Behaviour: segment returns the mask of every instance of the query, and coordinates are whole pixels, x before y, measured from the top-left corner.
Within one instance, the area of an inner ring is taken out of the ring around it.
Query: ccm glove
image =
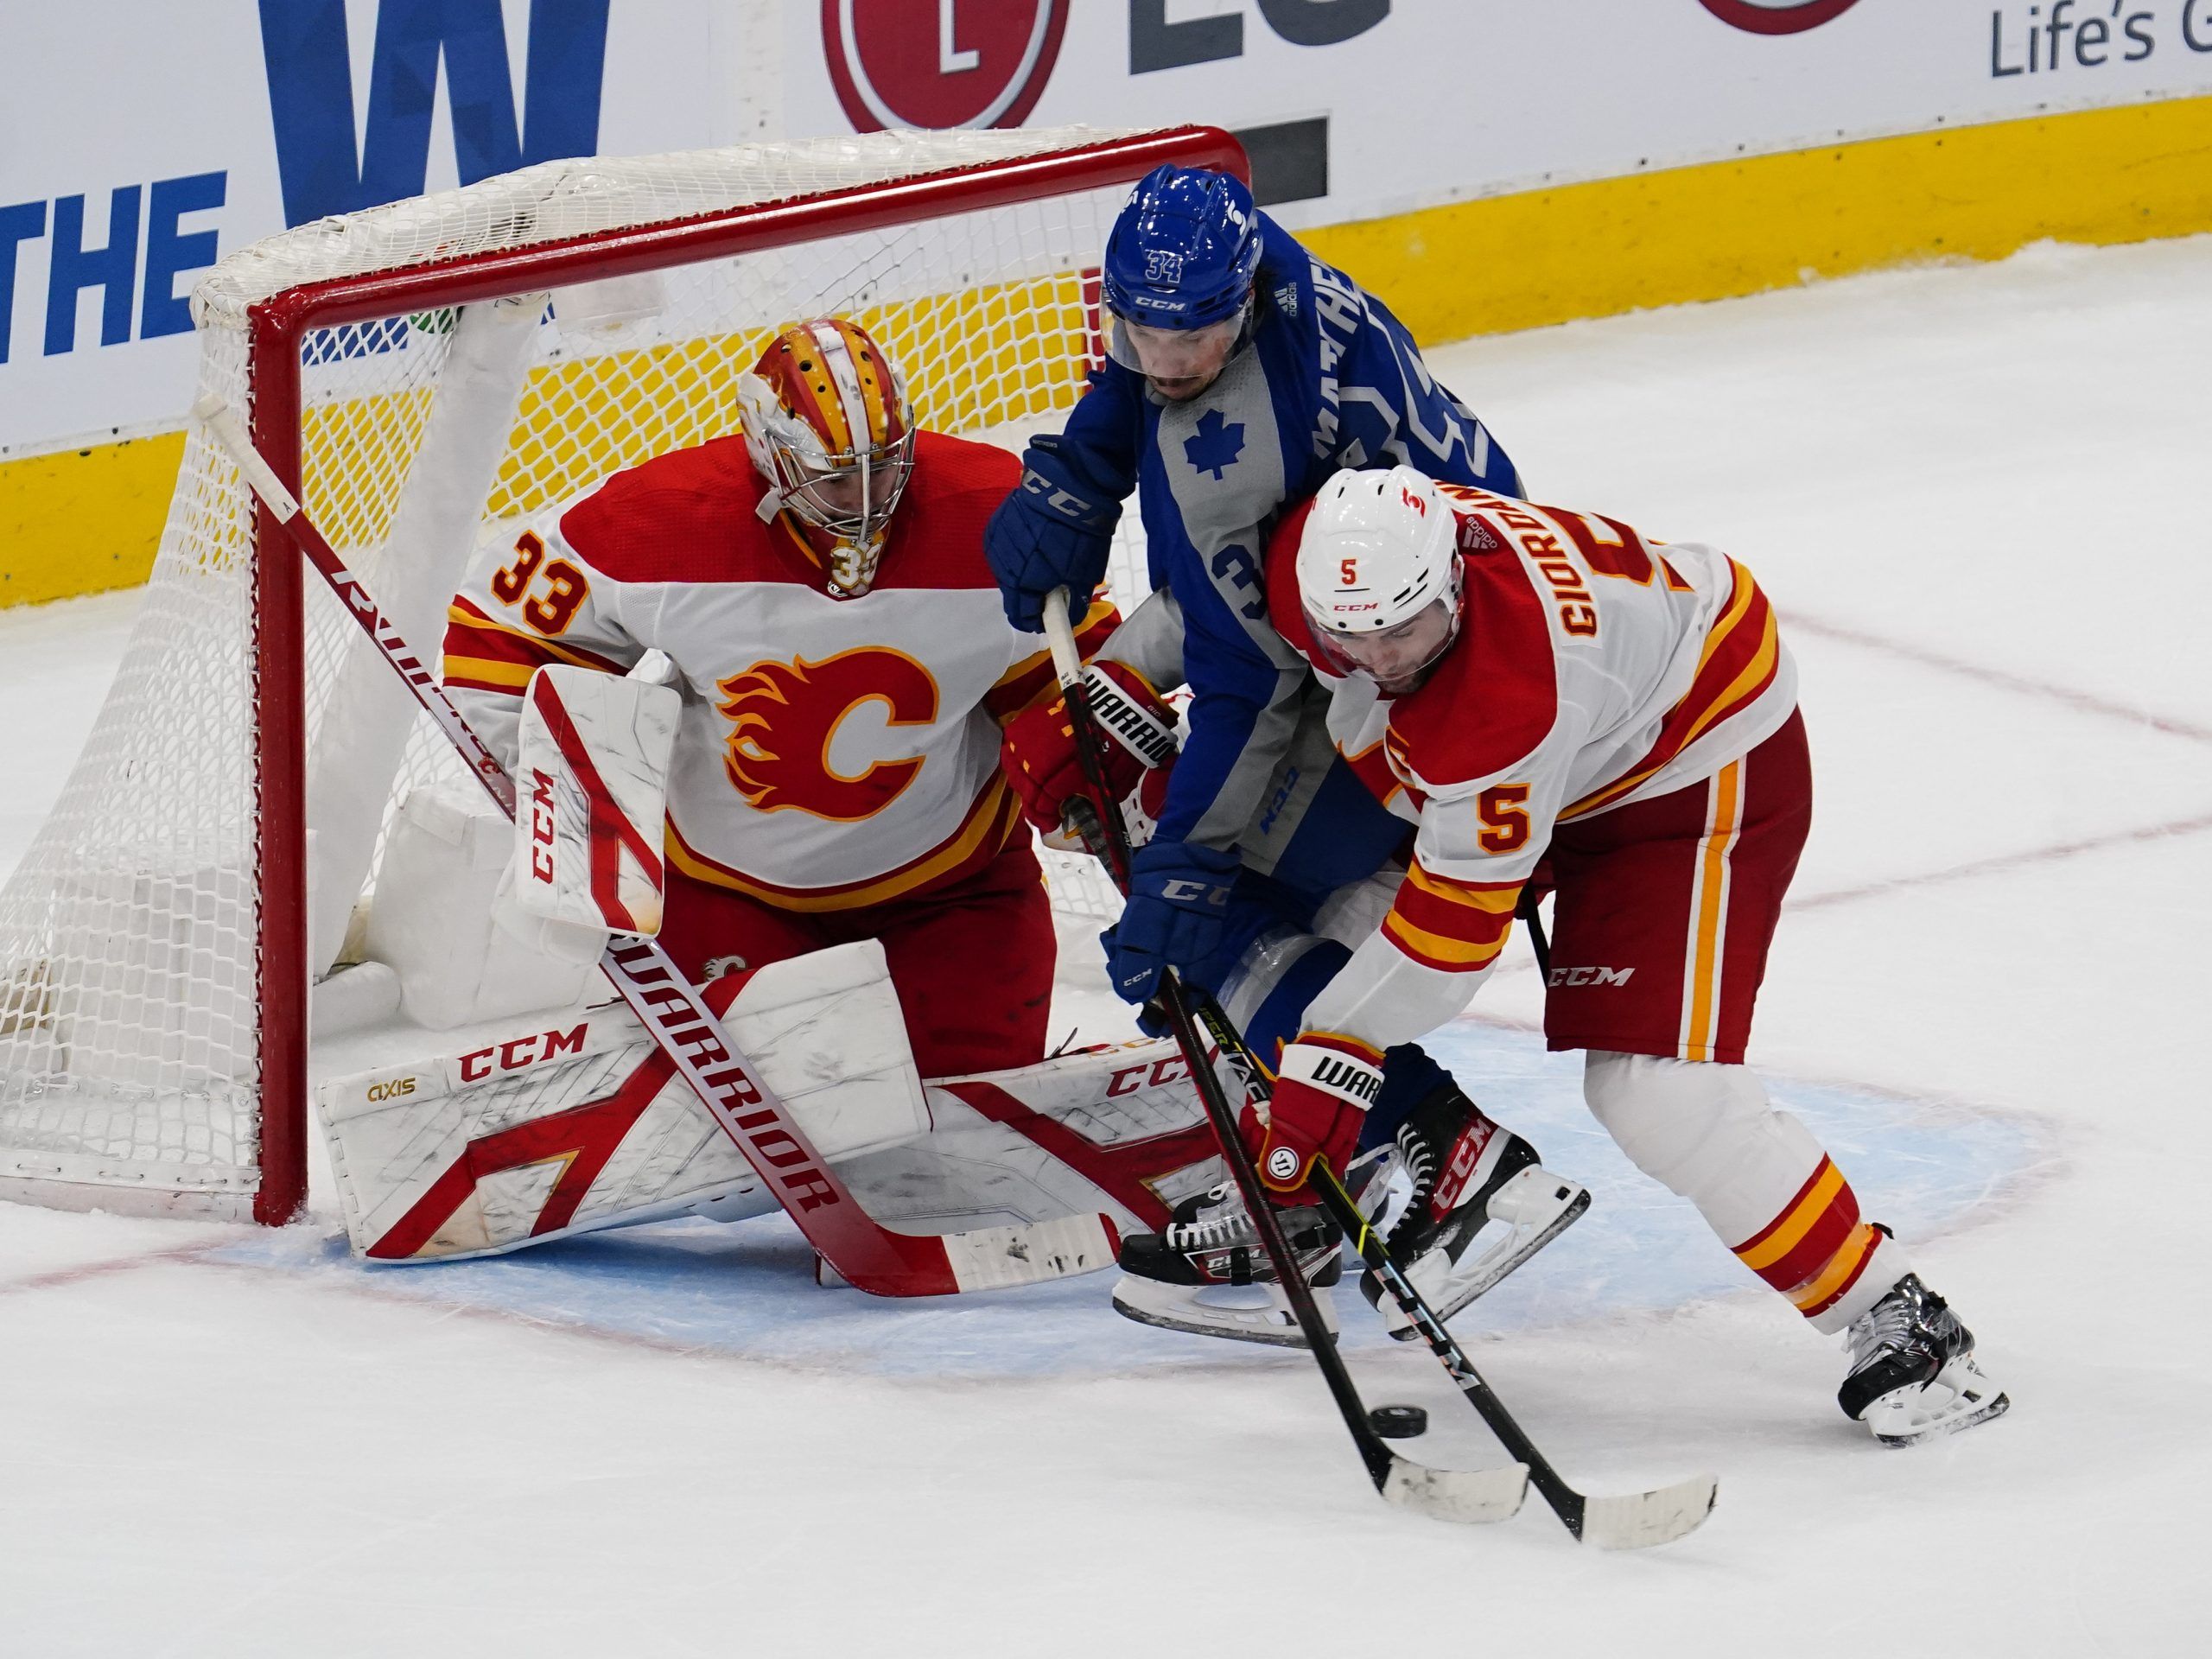
[[[1156,996],[1164,969],[1185,967],[1205,958],[1217,947],[1227,921],[1228,893],[1241,864],[1236,854],[1177,842],[1155,842],[1139,849],[1131,860],[1130,891],[1121,921],[1100,935],[1112,988],[1125,1001],[1141,1005]]]
[[[1369,1046],[1334,1033],[1308,1032],[1284,1049],[1271,1100],[1264,1116],[1259,1107],[1246,1107],[1239,1125],[1265,1187],[1279,1198],[1311,1197],[1308,1184],[1316,1162],[1324,1162],[1340,1177],[1356,1149],[1366,1110],[1378,1095],[1382,1083],[1382,1054]]]
[[[1093,662],[1086,671],[1086,683],[1096,727],[1103,737],[1099,756],[1109,799],[1124,801],[1137,787],[1147,770],[1172,761],[1176,753],[1175,717],[1136,671],[1115,662]],[[1001,763],[1027,820],[1048,836],[1063,828],[1066,803],[1085,794],[1088,788],[1065,694],[1031,707],[1007,723],[1002,741]]]
[[[984,531],[984,551],[1000,588],[1008,623],[1025,632],[1041,632],[1044,600],[1054,588],[1065,587],[1072,595],[1089,595],[1104,578],[1112,534],[1122,512],[1120,501],[1088,479],[1059,435],[1034,437],[1025,454],[1022,482],[995,511]]]

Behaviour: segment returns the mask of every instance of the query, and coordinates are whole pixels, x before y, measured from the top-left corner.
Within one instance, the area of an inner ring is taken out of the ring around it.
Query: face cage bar
[[[301,347],[310,331],[562,285],[562,278],[599,280],[943,216],[1135,181],[1166,162],[1213,168],[1249,181],[1249,164],[1239,142],[1218,127],[1189,125],[1012,162],[953,169],[776,203],[453,261],[299,285],[249,307],[247,334],[252,442],[293,495],[301,492]],[[307,1199],[308,1006],[304,699],[255,697],[255,753],[261,834],[257,839],[257,1007],[282,1007],[283,1017],[257,1020],[261,1063],[260,1178],[252,1208],[256,1222],[280,1226],[297,1215]],[[303,562],[271,512],[256,501],[252,539],[253,664],[257,686],[299,685],[304,679]]]

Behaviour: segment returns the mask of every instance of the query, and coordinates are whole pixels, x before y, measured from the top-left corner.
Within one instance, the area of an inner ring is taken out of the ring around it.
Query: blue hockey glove
[[[1058,435],[1034,437],[1025,454],[1022,483],[995,511],[983,533],[986,556],[1001,588],[1006,616],[1015,628],[1041,632],[1044,600],[1055,587],[1067,587],[1077,611],[1104,577],[1113,531],[1120,517],[1121,504],[1085,478]]]
[[[1217,947],[1226,922],[1230,889],[1240,865],[1236,854],[1175,842],[1153,842],[1137,851],[1131,861],[1131,889],[1121,921],[1101,935],[1109,981],[1118,996],[1140,1006],[1156,995],[1166,967],[1185,968],[1205,958]]]

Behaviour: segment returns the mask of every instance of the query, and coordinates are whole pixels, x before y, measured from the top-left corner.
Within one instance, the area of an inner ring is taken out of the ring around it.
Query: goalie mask
[[[1295,565],[1302,607],[1323,666],[1339,677],[1359,675],[1374,680],[1388,696],[1406,696],[1417,688],[1458,636],[1462,583],[1458,517],[1432,480],[1402,465],[1386,471],[1340,471],[1321,487],[1302,533]]]
[[[764,521],[780,511],[791,513],[827,567],[829,591],[837,598],[859,597],[873,585],[891,520],[913,467],[914,429],[912,410],[899,377],[881,349],[865,330],[844,318],[824,318],[788,326],[775,337],[752,371],[739,377],[738,391],[748,454],[768,486],[760,510]]]

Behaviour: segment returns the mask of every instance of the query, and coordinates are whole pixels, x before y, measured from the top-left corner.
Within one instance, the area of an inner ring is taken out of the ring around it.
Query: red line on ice
[[[2212,743],[2212,728],[2145,711],[2087,692],[2031,678],[1831,622],[1819,621],[1795,612],[1778,612],[1786,632],[1814,635],[1877,651],[2006,690],[2056,702],[2081,711],[2199,742]]]

